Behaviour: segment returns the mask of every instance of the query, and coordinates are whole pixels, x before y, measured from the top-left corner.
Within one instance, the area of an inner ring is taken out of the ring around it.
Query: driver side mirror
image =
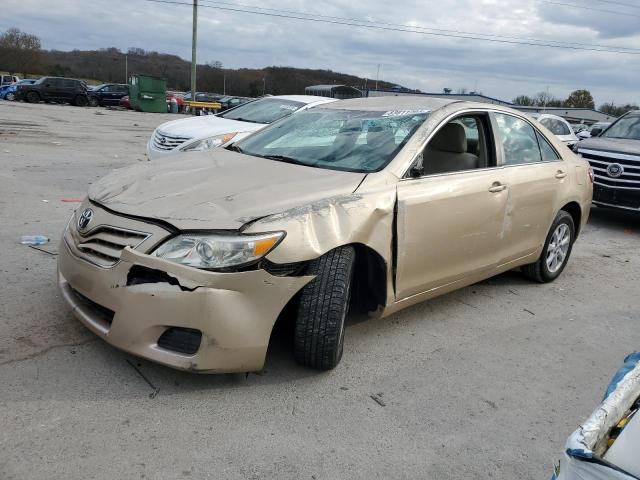
[[[424,174],[424,168],[420,166],[414,165],[409,171],[409,176],[412,178],[419,178],[423,176]]]
[[[595,137],[599,136],[602,132],[603,130],[600,128],[595,128],[590,131],[591,137]]]

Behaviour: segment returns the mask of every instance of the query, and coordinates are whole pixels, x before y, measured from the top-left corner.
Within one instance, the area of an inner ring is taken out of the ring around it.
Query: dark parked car
[[[225,96],[218,100],[221,105],[220,111],[222,111],[230,109],[253,100],[255,100],[251,98],[241,97],[229,96]]]
[[[195,97],[196,101],[201,102],[215,102],[225,96],[206,92],[197,92]],[[182,98],[186,101],[191,101],[191,92],[186,92]]]
[[[85,83],[79,80],[75,79],[56,77],[42,77],[33,84],[29,85],[18,85],[17,97],[30,103],[37,103],[44,100],[45,101],[66,102],[78,106],[86,106],[88,103],[87,88]]]
[[[603,130],[599,128],[592,128],[591,137],[582,141],[575,146],[575,151],[590,163],[595,175],[593,198],[593,204],[604,207],[640,212],[640,110],[635,110],[627,113]]]
[[[129,94],[129,88],[127,84],[101,84],[87,91],[89,105],[93,107],[98,106],[118,106],[121,98]]]

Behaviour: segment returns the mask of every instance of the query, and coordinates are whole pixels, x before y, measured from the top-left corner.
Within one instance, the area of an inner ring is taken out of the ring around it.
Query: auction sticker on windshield
[[[431,110],[421,109],[419,110],[398,110],[388,111],[383,114],[382,113],[382,117],[387,117],[406,116],[410,115],[419,114],[429,113],[430,111]]]

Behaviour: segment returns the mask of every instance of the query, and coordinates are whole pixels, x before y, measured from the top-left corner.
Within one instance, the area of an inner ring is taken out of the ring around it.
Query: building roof
[[[474,101],[484,103],[510,106],[514,105],[510,102],[501,100],[478,93],[455,94],[439,93],[423,93],[403,92],[393,89],[368,89],[365,94],[369,97],[392,96],[423,96],[428,97],[451,98],[455,100]]]
[[[401,96],[393,96],[367,97],[342,100],[325,106],[325,108],[349,110],[376,111],[409,110],[426,110],[430,111],[438,109],[459,100],[453,99],[429,97],[417,95],[409,96],[403,95]]]
[[[568,120],[575,121],[587,121],[596,122],[600,121],[604,122],[614,120],[618,117],[601,112],[594,109],[574,107],[550,107],[528,106],[514,105],[513,108],[524,112],[548,113],[560,116]]]
[[[316,85],[305,87],[305,90],[326,91],[339,90],[356,90],[361,91],[357,89],[357,88],[341,84],[326,84],[322,85]]]

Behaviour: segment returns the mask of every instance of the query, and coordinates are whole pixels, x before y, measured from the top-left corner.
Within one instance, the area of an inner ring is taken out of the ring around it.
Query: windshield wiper
[[[260,155],[261,157],[278,161],[294,164],[308,166],[310,166],[296,159],[289,157],[281,155]]]
[[[232,120],[245,122],[252,123],[259,123],[261,124],[263,122],[254,121],[256,120],[251,120],[243,118],[228,118],[227,116],[227,118]]]

